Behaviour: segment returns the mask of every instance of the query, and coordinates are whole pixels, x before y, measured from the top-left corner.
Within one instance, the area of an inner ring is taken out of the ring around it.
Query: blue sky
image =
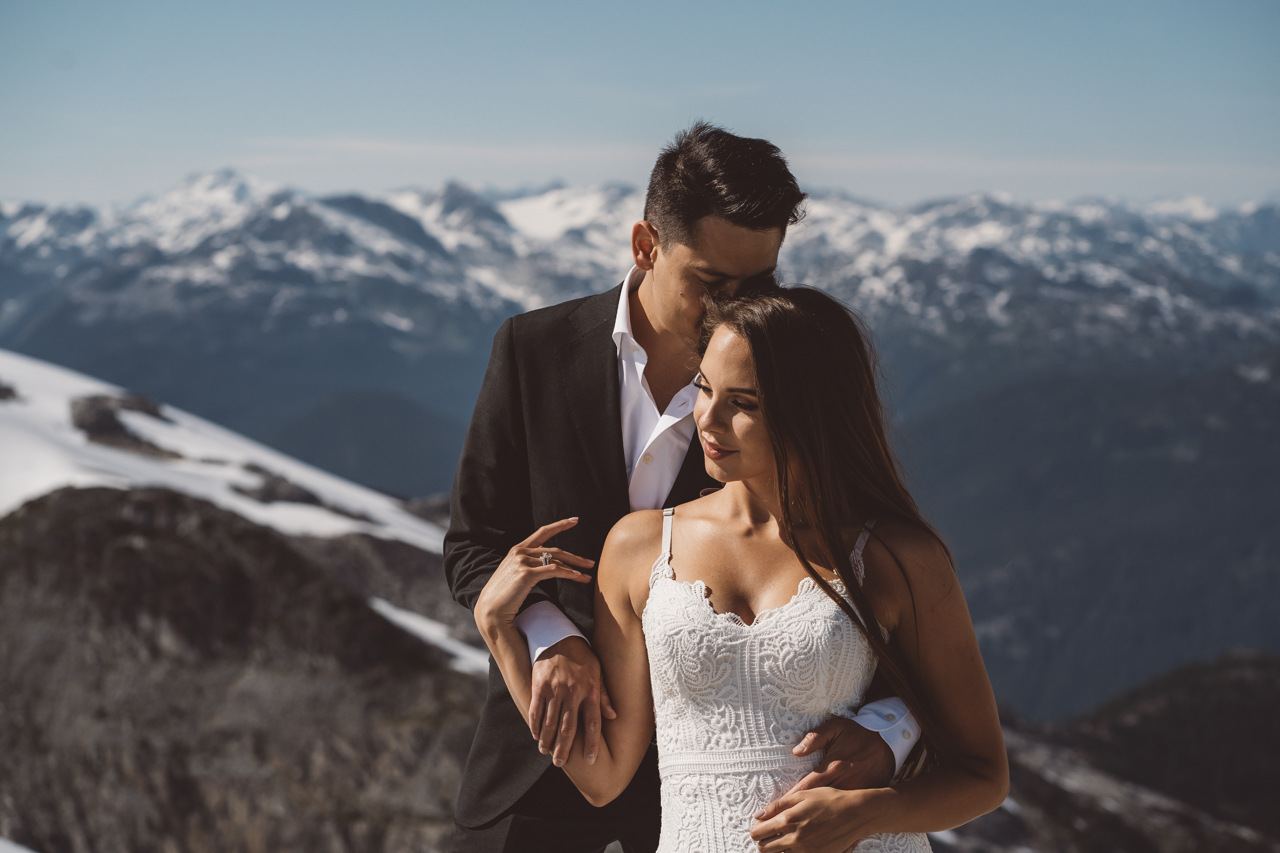
[[[808,188],[834,187],[895,204],[976,190],[1004,190],[1022,198],[1108,196],[1140,200],[1198,194],[1222,204],[1277,195],[1280,185],[1280,2],[999,2],[661,2],[619,3],[237,2],[0,0],[0,199],[116,203],[163,191],[191,172],[229,166],[312,191],[379,190],[458,178],[475,185],[516,186],[549,181],[642,183],[658,148],[680,127],[699,116],[780,144]]]

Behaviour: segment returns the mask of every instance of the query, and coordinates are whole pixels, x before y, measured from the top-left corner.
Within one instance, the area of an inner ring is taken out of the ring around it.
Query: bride
[[[815,289],[794,287],[710,307],[695,418],[708,472],[726,487],[675,509],[636,512],[620,520],[607,538],[598,575],[594,642],[617,717],[604,721],[599,755],[585,755],[581,731],[563,770],[594,806],[604,805],[626,788],[655,733],[659,751],[662,817],[660,851],[843,851],[861,841],[858,850],[928,851],[926,832],[951,828],[998,807],[1008,791],[1008,770],[994,699],[949,551],[908,495],[888,443],[873,354],[859,320],[839,302]],[[821,788],[787,793],[820,759],[799,743],[803,735],[831,715],[853,715],[878,669],[920,720],[923,733],[902,781],[891,788],[849,791]],[[560,552],[541,543],[577,522],[569,518],[534,533],[489,581],[475,608],[476,620],[516,702],[526,710],[531,701],[529,654],[513,620],[533,584],[550,577],[591,580],[556,559]]]

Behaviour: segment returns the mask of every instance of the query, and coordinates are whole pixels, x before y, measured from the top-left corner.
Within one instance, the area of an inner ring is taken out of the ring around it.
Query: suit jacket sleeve
[[[511,547],[534,531],[531,490],[529,479],[529,450],[525,431],[513,319],[508,319],[496,333],[486,373],[466,436],[451,495],[449,529],[444,540],[444,569],[454,600],[472,610],[484,586]],[[545,589],[539,586],[530,592],[524,607],[549,598]]]

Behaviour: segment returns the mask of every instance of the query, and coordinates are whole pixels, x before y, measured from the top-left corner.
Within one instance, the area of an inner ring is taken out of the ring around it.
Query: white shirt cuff
[[[573,622],[549,601],[541,601],[532,605],[516,616],[514,622],[515,626],[526,638],[529,648],[531,663],[536,663],[539,657],[549,648],[562,640],[572,636],[586,638]]]
[[[905,703],[896,697],[870,702],[861,707],[852,719],[867,729],[878,732],[889,746],[895,757],[895,777],[918,740],[921,728]]]

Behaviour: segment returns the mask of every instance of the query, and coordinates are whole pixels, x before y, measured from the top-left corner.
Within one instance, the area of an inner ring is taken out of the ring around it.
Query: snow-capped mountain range
[[[404,412],[456,452],[497,324],[511,314],[612,287],[629,267],[629,228],[642,214],[642,193],[624,186],[554,187],[506,196],[474,192],[456,183],[432,190],[318,197],[226,170],[193,177],[165,195],[119,210],[9,203],[0,207],[0,344],[137,389],[391,491],[419,493],[448,487],[451,463],[408,478],[391,471],[374,478],[315,433],[316,421],[350,421],[349,432],[367,431],[372,407],[352,392],[377,392],[383,408]],[[1098,359],[1132,361],[1226,358],[1280,337],[1280,211],[1274,203],[1219,212],[1196,199],[1141,207],[1116,202],[1020,203],[998,195],[975,195],[895,210],[835,193],[813,193],[806,220],[789,233],[780,261],[783,280],[826,288],[867,314],[897,375],[899,411],[923,412],[941,400],[1017,378],[1028,370]]]
[[[336,305],[360,282],[377,281],[452,304],[465,303],[485,316],[528,309],[611,287],[628,265],[630,227],[642,214],[643,193],[623,186],[549,189],[494,201],[455,183],[436,190],[404,190],[377,196],[342,195],[319,198],[229,171],[194,176],[173,191],[118,211],[8,203],[0,207],[3,319],[6,330],[18,325],[37,289],[83,286],[86,267],[108,265],[141,273],[126,289],[153,297],[144,310],[170,312],[208,299],[180,296],[178,284],[242,297],[245,286],[273,285],[276,311],[284,311],[297,287],[325,286]],[[899,308],[939,334],[970,317],[1007,327],[1033,289],[1042,299],[1081,305],[1082,315],[1126,331],[1225,324],[1246,332],[1274,323],[1280,294],[1280,214],[1275,203],[1219,211],[1198,198],[1139,206],[1104,201],[1020,203],[1000,194],[977,195],[894,210],[836,193],[815,193],[807,205],[807,218],[790,233],[780,261],[785,280],[837,290],[870,312]],[[367,320],[409,335],[418,327],[411,312],[395,312],[404,295],[389,293],[384,304],[312,317],[316,325]],[[116,300],[144,308],[120,293]]]

